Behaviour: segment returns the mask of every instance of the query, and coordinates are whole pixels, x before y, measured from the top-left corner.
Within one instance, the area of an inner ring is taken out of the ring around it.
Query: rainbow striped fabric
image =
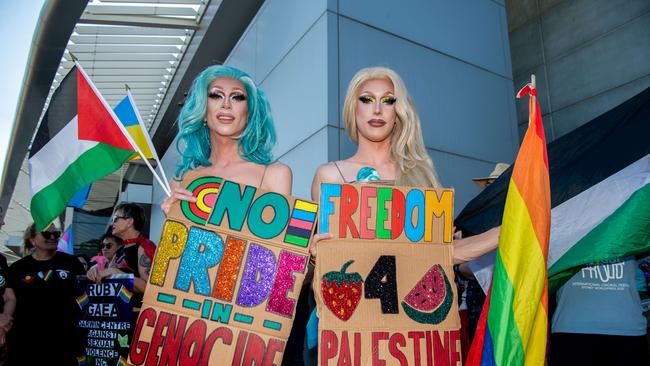
[[[123,302],[127,303],[131,300],[132,294],[133,293],[129,290],[123,285],[122,285],[121,289],[118,295]]]
[[[491,289],[486,299],[466,365],[544,365],[546,349],[548,310],[547,302],[548,296],[547,263],[550,228],[550,187],[545,135],[535,88],[529,84],[518,93],[517,98],[530,94],[529,105],[529,125],[514,166],[506,200]]]
[[[84,355],[77,357],[78,365],[81,366],[86,366],[87,364],[86,356]]]
[[[76,299],[76,300],[81,309],[83,309],[89,302],[89,297],[87,293],[85,292],[80,296]]]

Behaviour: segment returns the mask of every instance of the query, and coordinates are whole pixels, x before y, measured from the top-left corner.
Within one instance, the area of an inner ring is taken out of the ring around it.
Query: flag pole
[[[166,185],[167,189],[171,192],[171,188],[168,181],[163,167],[161,163],[158,155],[154,145],[150,137],[147,129],[142,119],[138,108],[134,100],[128,84],[125,84],[127,91],[127,96],[134,110],[139,124],[142,130],[147,143],[151,150],[153,157],[157,163],[157,167],[159,167],[161,172],[162,178]]]
[[[103,96],[98,90],[92,81],[85,72],[77,60],[75,64],[84,77],[88,82],[90,86],[99,98],[102,103],[113,119],[116,124],[120,129],[124,136],[134,149],[143,159],[151,171],[153,172],[153,169],[148,161],[144,156],[141,150],[133,140],[130,135],[126,129],[122,124],[111,107],[106,101]],[[165,192],[170,198],[171,192],[167,188],[158,176],[158,175],[154,173],[154,176]]]

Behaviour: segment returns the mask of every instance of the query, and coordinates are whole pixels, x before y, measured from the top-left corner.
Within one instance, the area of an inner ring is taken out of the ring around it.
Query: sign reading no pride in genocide
[[[137,322],[129,361],[135,365],[150,364],[194,365],[279,365],[291,329],[297,301],[308,263],[308,244],[313,232],[317,215],[317,205],[313,203],[221,179],[187,173],[183,185],[197,197],[197,203],[181,202],[173,207],[163,227],[162,237],[156,253],[144,298],[144,304]]]
[[[319,365],[461,365],[461,354],[459,332],[460,325],[455,294],[452,242],[453,232],[453,190],[382,186],[376,185],[322,184],[321,191],[319,231],[332,233],[335,239],[319,242],[313,286],[318,306],[319,326]]]

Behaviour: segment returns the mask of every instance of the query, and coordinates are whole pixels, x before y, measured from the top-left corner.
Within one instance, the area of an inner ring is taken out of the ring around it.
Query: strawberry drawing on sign
[[[332,271],[325,274],[322,278],[322,284],[321,288],[324,301],[327,306],[337,318],[346,321],[352,316],[361,298],[363,281],[359,273],[346,273],[347,268],[355,261],[349,259],[342,267],[340,272]]]

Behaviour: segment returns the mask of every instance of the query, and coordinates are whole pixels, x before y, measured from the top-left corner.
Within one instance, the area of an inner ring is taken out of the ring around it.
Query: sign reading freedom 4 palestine
[[[161,241],[157,249],[144,298],[144,304],[137,322],[129,361],[136,365],[148,364],[197,365],[280,365],[292,324],[297,300],[307,268],[309,239],[312,235],[317,214],[316,204],[214,177],[201,177],[193,173],[187,173],[183,185],[197,197],[197,203],[181,202],[173,207],[164,224]]]
[[[334,239],[319,243],[316,269],[313,285],[318,305],[319,327],[319,365],[461,365],[459,322],[452,265],[453,261],[453,190],[382,186],[366,184],[322,184],[321,190],[319,231],[333,233]]]

